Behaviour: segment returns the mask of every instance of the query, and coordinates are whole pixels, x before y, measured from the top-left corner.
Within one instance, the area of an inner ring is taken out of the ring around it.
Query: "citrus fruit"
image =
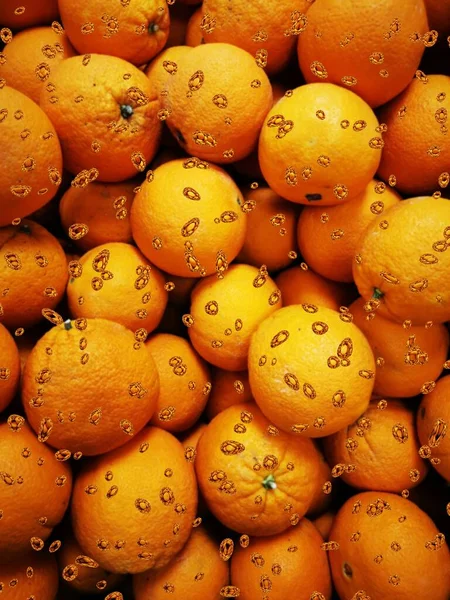
[[[149,63],[144,71],[148,78],[152,87],[152,97],[157,98],[162,107],[164,95],[167,91],[170,77],[175,74],[178,61],[183,58],[190,49],[183,45],[176,45],[165,49],[161,52],[152,60]]]
[[[30,354],[24,369],[22,387],[22,399],[29,422],[42,442],[46,442],[53,447],[68,452],[81,452],[87,456],[106,452],[124,444],[135,434],[144,427],[153,414],[159,390],[159,381],[156,366],[148,348],[135,340],[133,333],[122,325],[105,319],[79,319],[62,323],[61,316],[58,324],[42,336]]]
[[[284,97],[275,104],[264,120],[259,141],[259,161],[263,176],[274,192],[287,199],[300,204],[314,203],[319,206],[328,206],[341,203],[362,193],[377,171],[380,160],[383,141],[378,130],[378,120],[369,105],[352,91],[330,83],[314,83],[300,86],[286,93]]]
[[[22,0],[19,2],[16,0],[3,0],[0,6],[0,23],[4,26],[15,30],[19,29],[23,29],[50,22],[54,19],[58,18],[58,0]]]
[[[29,549],[21,555],[12,560],[10,558],[5,563],[0,565],[0,590],[6,593],[5,597],[9,600],[21,600],[24,598],[44,598],[47,600],[55,600],[57,593],[59,584],[57,563],[54,556],[48,553],[38,552]]]
[[[282,308],[264,320],[259,326],[251,340],[248,360],[250,386],[257,404],[267,418],[284,431],[308,437],[323,437],[336,432],[352,422],[364,412],[369,403],[374,383],[375,363],[369,343],[358,327],[351,322],[351,315],[347,312],[339,313],[328,308],[311,304],[302,304]]]
[[[425,0],[425,2],[430,30],[438,30],[441,35],[445,35],[450,33],[450,5],[448,0]]]
[[[0,413],[4,410],[13,398],[19,386],[20,374],[20,363],[19,352],[15,340],[4,326],[0,324]]]
[[[329,511],[324,513],[312,521],[312,522],[317,529],[324,540],[328,541],[330,532],[335,516],[335,512]]]
[[[332,485],[329,485],[332,479],[332,475],[330,466],[326,460],[321,448],[316,440],[313,440],[317,448],[319,459],[318,476],[313,498],[310,506],[306,514],[309,517],[321,514],[327,510],[333,499],[332,491],[333,491]]]
[[[232,405],[251,401],[253,400],[250,388],[248,375],[248,371],[229,371],[217,368],[213,368],[211,381],[212,385],[207,404],[205,413],[209,422],[218,414],[227,408]]]
[[[195,47],[205,42],[204,41],[203,33],[200,27],[202,22],[203,16],[202,9],[198,8],[190,17],[187,24],[185,39],[185,44],[191,47]]]

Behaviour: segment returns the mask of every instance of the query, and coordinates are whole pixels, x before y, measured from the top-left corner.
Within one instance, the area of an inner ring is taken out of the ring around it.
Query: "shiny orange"
[[[4,410],[13,398],[18,389],[20,377],[20,363],[19,352],[15,340],[4,326],[0,324],[0,413]]]
[[[215,368],[212,371],[212,380],[211,378],[212,387],[207,404],[205,413],[208,420],[212,420],[215,416],[230,406],[253,400],[247,371],[228,371],[223,369]]]

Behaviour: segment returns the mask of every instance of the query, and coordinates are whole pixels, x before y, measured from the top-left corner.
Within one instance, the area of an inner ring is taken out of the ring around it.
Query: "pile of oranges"
[[[107,600],[450,600],[450,390],[450,0],[60,0],[0,0],[0,597],[6,600],[72,600],[97,597]]]

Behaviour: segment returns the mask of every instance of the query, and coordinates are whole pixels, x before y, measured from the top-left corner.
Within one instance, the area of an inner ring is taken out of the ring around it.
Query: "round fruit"
[[[53,317],[57,324],[39,340],[29,356],[23,374],[22,399],[29,423],[37,433],[40,441],[67,452],[81,452],[87,456],[107,452],[124,444],[145,426],[153,414],[158,396],[159,384],[157,369],[151,354],[146,346],[135,340],[133,333],[122,325],[105,319],[79,319],[62,323],[62,318]]]
[[[307,511],[313,499],[318,478],[319,454],[311,440],[304,438],[295,438],[279,430],[270,423],[252,402],[230,406],[214,418],[203,433],[198,443],[195,465],[199,487],[211,512],[223,525],[243,534],[259,536],[273,535],[296,525]]]
[[[241,403],[253,401],[249,383],[248,371],[231,371],[215,368],[212,371],[212,377],[211,381],[212,385],[206,408],[206,416],[209,422],[218,414],[230,406]]]
[[[190,50],[185,45],[172,46],[163,50],[149,63],[144,72],[147,76],[152,87],[152,97],[157,98],[161,105],[164,97],[167,91],[170,77],[176,73],[176,67],[174,67],[178,62]]]
[[[9,554],[6,563],[0,565],[0,591],[6,592],[6,599],[11,600],[35,599],[44,598],[47,600],[54,600],[57,594],[59,583],[57,563],[54,556],[46,552],[38,552],[29,549],[19,556],[11,560]]]
[[[307,517],[318,515],[326,511],[332,501],[333,497],[332,492],[334,488],[330,484],[332,477],[331,469],[325,458],[317,441],[314,440],[318,453],[319,458],[318,475],[317,482],[312,501],[307,513]]]
[[[184,317],[184,322],[188,327],[189,337],[194,347],[205,360],[222,369],[234,371],[246,370],[248,353],[251,336],[261,322],[267,317],[276,311],[281,304],[281,294],[265,270],[247,265],[239,264],[230,266],[223,279],[211,275],[198,283],[192,292],[190,314]]]
[[[19,2],[16,0],[2,0],[0,7],[0,22],[2,26],[14,29],[23,29],[50,22],[54,19],[58,19],[58,0],[22,0]]]
[[[328,206],[341,203],[362,193],[376,172],[380,161],[383,144],[376,116],[368,104],[353,92],[330,83],[317,83],[300,86],[288,92],[270,111],[265,118],[259,141],[259,158],[261,170],[269,186],[279,195],[296,203]]]
[[[201,27],[203,16],[202,9],[198,8],[190,17],[187,25],[185,39],[185,44],[190,47],[195,47],[205,43]]]
[[[193,467],[185,457],[180,442],[169,433],[155,427],[146,427],[132,440],[123,446],[84,465],[75,483],[72,501],[72,517],[74,532],[79,543],[87,555],[99,563],[101,567],[115,573],[137,573],[166,566],[184,546],[191,533],[197,506],[197,489]]]
[[[348,311],[339,313],[331,309],[308,304],[302,304],[282,308],[262,322],[252,337],[248,358],[250,386],[254,397],[262,412],[278,427],[284,431],[308,437],[324,437],[336,432],[351,423],[364,412],[369,403],[374,383],[375,363],[369,343],[359,328],[354,325]]]
[[[330,532],[335,516],[335,512],[329,511],[324,513],[312,521],[315,526],[318,530],[324,540],[328,541]]]
[[[6,408],[15,395],[19,385],[20,375],[20,361],[18,349],[14,339],[5,327],[0,322],[0,413]]]

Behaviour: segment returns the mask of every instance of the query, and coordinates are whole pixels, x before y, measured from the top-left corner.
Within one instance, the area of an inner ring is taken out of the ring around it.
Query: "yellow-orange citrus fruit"
[[[330,532],[335,516],[335,512],[329,511],[324,513],[312,521],[315,526],[318,530],[320,534],[325,541],[328,541]]]
[[[325,455],[333,469],[333,475],[341,477],[348,485],[364,490],[375,490],[400,493],[404,489],[414,487],[423,481],[428,471],[428,466],[419,455],[419,444],[415,428],[415,412],[400,401],[388,398],[380,401],[371,403],[363,415],[355,422],[324,440]]]
[[[219,263],[230,262],[236,257],[243,244],[246,231],[246,214],[242,211],[243,199],[240,191],[230,176],[221,168],[193,158],[168,161],[157,168],[145,181],[136,195],[131,212],[131,221],[133,237],[140,250],[155,265],[173,275],[196,277],[213,273],[219,269]]]
[[[41,108],[23,93],[5,85],[0,90],[0,144],[4,153],[3,166],[0,176],[0,227],[9,225],[12,221],[29,215],[51,200],[55,195],[61,182],[62,160],[61,147],[53,124]]]
[[[248,215],[247,232],[243,246],[237,258],[239,262],[259,267],[264,263],[269,271],[277,271],[289,265],[292,260],[297,257],[296,225],[299,211],[297,206],[286,201],[268,187],[259,187],[254,190],[250,186],[243,190],[244,202],[252,203],[254,207]]]
[[[372,349],[376,362],[375,382],[373,392],[378,396],[387,396],[405,398],[415,396],[430,386],[441,374],[447,355],[449,347],[449,333],[445,324],[433,324],[431,328],[423,325],[403,325],[382,316],[376,312],[365,311],[366,302],[360,298],[349,306],[349,310],[353,316],[353,322],[359,327],[366,337]]]
[[[183,318],[188,327],[189,337],[194,347],[203,358],[219,368],[234,371],[247,370],[247,359],[251,336],[261,322],[281,306],[281,294],[267,272],[248,265],[240,264],[230,266],[222,279],[212,276],[206,278],[199,282],[192,291],[190,313]]]
[[[368,224],[378,215],[382,215],[384,211],[397,203],[401,198],[395,191],[381,182],[372,180],[361,194],[349,201],[339,205],[330,206],[325,210],[320,207],[308,206],[303,209],[299,217],[297,231],[300,253],[307,264],[316,272],[326,278],[340,282],[353,282],[352,266],[358,241]]]
[[[394,494],[376,491],[361,493],[349,498],[336,515],[329,538],[337,549],[329,553],[333,581],[340,598],[359,598],[354,595],[361,590],[360,598],[429,600],[431,589],[433,600],[447,600],[450,593],[450,554],[444,537],[438,530],[431,519],[413,502]]]
[[[4,410],[13,398],[18,388],[20,377],[20,363],[19,352],[15,340],[4,326],[0,324],[0,413]]]
[[[212,378],[211,380],[212,386],[206,408],[206,416],[209,421],[213,419],[216,415],[232,405],[252,401],[253,399],[250,388],[248,375],[248,371],[229,371],[222,369],[214,368],[212,371]]]
[[[145,336],[156,328],[161,320],[168,300],[168,293],[165,287],[165,277],[158,269],[149,263],[139,250],[130,244],[116,243],[103,244],[92,249],[82,256],[76,264],[71,264],[71,275],[67,288],[68,306],[73,317],[103,318],[118,322],[141,335]]]
[[[0,592],[4,592],[4,596],[9,600],[36,599],[40,597],[49,600],[54,600],[57,594],[59,583],[57,563],[55,557],[47,552],[39,552],[28,550],[13,560],[9,557],[5,556],[6,562],[0,565]]]
[[[61,60],[75,55],[75,51],[71,45],[65,33],[58,33],[50,26],[25,29],[15,34],[11,42],[6,45],[3,51],[4,63],[0,64],[0,77],[4,79],[6,83],[26,95],[39,105],[41,91],[51,72],[52,68],[57,66]]]
[[[295,438],[279,430],[268,421],[254,403],[245,403],[231,406],[216,416],[202,434],[198,443],[195,465],[199,487],[211,512],[224,525],[240,533],[255,536],[273,535],[296,525],[307,511],[312,501],[318,478],[319,454],[312,441],[306,438]]]
[[[59,10],[64,28],[70,40],[79,53],[97,53],[120,57],[138,66],[145,63],[156,55],[164,46],[168,36],[170,23],[169,10],[167,3],[156,0],[123,0],[114,4],[106,0],[97,0],[80,5],[76,0],[58,0]]]
[[[305,517],[293,528],[274,536],[256,538],[244,547],[236,545],[231,561],[231,583],[240,590],[239,600],[255,600],[265,591],[272,600],[284,600],[288,598],[299,600],[331,600],[332,588],[330,570],[326,553],[322,548],[323,539],[317,528]],[[303,568],[307,562],[308,568]]]
[[[144,71],[147,76],[152,87],[152,91],[153,97],[157,99],[161,104],[168,87],[169,79],[176,69],[173,65],[177,63],[190,49],[183,45],[177,45],[165,49],[156,56],[148,65]]]
[[[103,568],[116,573],[139,573],[147,570],[166,566],[183,547],[191,533],[197,506],[197,490],[194,468],[185,457],[181,443],[170,433],[154,427],[146,427],[132,440],[120,448],[86,463],[75,481],[72,499],[72,522],[77,540],[87,555],[97,561]]]
[[[134,190],[137,185],[136,179],[118,183],[108,183],[92,182],[86,187],[71,187],[64,193],[59,204],[59,211],[62,224],[67,233],[73,225],[81,224],[85,226],[82,236],[75,235],[74,244],[82,250],[86,251],[99,245],[111,242],[119,242],[128,243],[132,240],[130,220],[131,205],[134,199]]]
[[[251,340],[248,360],[250,385],[254,397],[262,412],[278,427],[284,431],[307,437],[323,437],[336,432],[353,422],[368,406],[373,388],[375,372],[375,361],[369,343],[359,328],[353,324],[348,312],[339,313],[331,309],[310,304],[302,304],[282,308],[266,319],[259,326]]]
[[[133,577],[133,588],[136,600],[146,600],[150,598],[154,600],[166,600],[169,594],[180,595],[185,600],[196,600],[203,598],[210,600],[220,600],[219,591],[229,584],[229,558],[227,554],[220,554],[218,550],[218,543],[204,527],[197,527],[193,531],[185,546],[169,565],[162,569],[146,571]]]
[[[3,292],[0,298],[0,322],[9,328],[28,327],[37,323],[42,319],[42,310],[46,308],[53,309],[61,300],[67,283],[68,275],[66,259],[63,249],[58,241],[52,234],[39,224],[30,220],[24,220],[20,225],[16,226],[11,225],[0,229],[0,245],[4,259],[0,264],[0,288]]]
[[[298,46],[299,65],[307,82],[323,80],[350,88],[373,107],[380,106],[398,94],[407,86],[418,67],[425,48],[424,39],[428,29],[426,10],[423,0],[406,0],[400,5],[394,0],[363,0],[342,5],[339,0],[322,0],[313,5],[308,12],[304,31],[299,35]]]
[[[207,425],[203,422],[200,419],[191,429],[178,435],[178,438],[181,442],[183,446],[186,458],[194,464],[197,453],[197,446],[200,438],[206,429]],[[204,499],[199,490],[197,514],[201,518],[205,517],[208,518],[210,514]]]
[[[93,181],[123,181],[145,170],[147,163],[152,160],[158,148],[161,124],[158,118],[158,102],[152,95],[152,88],[145,74],[128,62],[117,57],[98,54],[88,54],[71,57],[61,62],[51,75],[51,79],[42,92],[40,104],[54,125],[60,139],[63,152],[65,168],[75,176],[72,185],[83,188]]]
[[[203,30],[199,27],[201,27],[203,16],[202,9],[198,8],[190,17],[187,25],[185,39],[185,44],[190,47],[195,47],[203,43],[204,43]]]
[[[79,319],[62,323],[61,316],[59,322],[40,339],[30,354],[24,369],[22,387],[22,399],[29,422],[42,442],[46,442],[54,448],[91,455],[107,452],[124,444],[134,435],[144,427],[153,414],[159,390],[159,381],[156,366],[148,348],[140,342],[136,342],[133,333],[122,325],[105,319]]]
[[[332,492],[334,488],[328,484],[332,481],[331,469],[324,456],[316,440],[313,440],[317,448],[319,457],[318,476],[313,498],[310,506],[307,512],[308,517],[320,514],[327,510],[333,498]]]
[[[440,379],[436,384],[435,388],[429,393],[423,396],[417,415],[417,430],[424,454],[430,461],[433,466],[444,479],[450,482],[450,412],[448,399],[450,387],[450,377],[447,376]]]
[[[425,0],[425,2],[430,30],[437,30],[440,35],[448,35],[450,32],[450,4],[448,0]]]
[[[434,74],[428,76],[420,72],[403,92],[380,110],[379,119],[388,126],[384,138],[385,144],[378,172],[379,176],[387,182],[390,177],[400,191],[409,196],[418,196],[445,189],[450,182],[449,167],[450,140],[448,134],[447,116],[450,111],[450,76]]]
[[[62,519],[69,503],[72,485],[72,474],[68,463],[58,461],[53,452],[48,446],[40,442],[22,416],[11,413],[6,422],[0,423],[0,477],[2,481],[0,488],[1,523],[2,535],[0,539],[0,557],[22,556],[27,550],[41,550],[52,530]]]
[[[38,25],[49,23],[58,18],[58,0],[22,0],[19,2],[16,0],[3,0],[0,5],[0,23],[4,26],[15,30],[28,28]]]
[[[253,57],[247,52],[236,46],[225,43],[199,45],[189,50],[172,68],[172,76],[169,80],[168,92],[164,99],[164,106],[168,113],[167,124],[182,148],[189,154],[218,163],[229,163],[239,160],[250,153],[256,144],[263,121],[272,104],[272,93],[270,81],[262,68],[258,67]]]
[[[282,197],[297,203],[327,206],[341,203],[362,193],[377,171],[380,160],[383,141],[379,131],[378,120],[369,105],[352,91],[330,83],[314,83],[300,86],[286,93],[284,97],[275,104],[264,120],[259,141],[259,158],[261,170],[269,186]]]
[[[449,275],[450,271],[450,254],[446,251],[450,244],[450,205],[447,200],[430,197],[416,197],[399,202],[369,224],[357,245],[353,268],[354,280],[362,297],[367,301],[372,300],[379,305],[376,310],[382,315],[399,322],[410,321],[415,325],[422,325],[428,322],[441,323],[450,319]]]
[[[160,333],[151,337],[146,344],[154,359],[159,375],[160,387],[155,412],[150,423],[171,432],[184,431],[195,425],[206,404],[211,386],[209,367],[195,351],[187,340],[175,335]]]

